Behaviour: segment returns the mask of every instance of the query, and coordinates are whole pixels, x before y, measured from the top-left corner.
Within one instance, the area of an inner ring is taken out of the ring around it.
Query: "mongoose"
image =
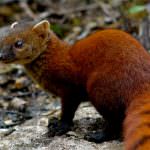
[[[106,127],[101,131],[87,135],[86,139],[90,141],[101,142],[115,138],[119,135],[120,131],[123,130],[123,134],[125,146],[125,150],[146,150],[150,149],[150,56],[140,43],[129,34],[117,29],[108,29],[96,32],[72,45],[61,40],[51,31],[49,21],[44,20],[38,23],[26,23],[20,24],[15,23],[0,32],[0,61],[4,63],[18,63],[23,65],[32,79],[39,83],[45,90],[53,93],[61,97],[62,110],[61,119],[56,121],[53,129],[49,134],[51,136],[65,134],[73,123],[73,118],[78,105],[85,100],[89,100],[106,121]]]

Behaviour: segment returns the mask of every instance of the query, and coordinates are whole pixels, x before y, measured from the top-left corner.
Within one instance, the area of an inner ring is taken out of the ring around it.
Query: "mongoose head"
[[[49,42],[50,36],[50,25],[48,21],[46,20],[40,22],[35,24],[35,22],[21,23],[22,24],[17,23],[13,23],[11,26],[3,28],[0,31],[0,62],[7,63],[13,63],[26,64],[31,62],[35,59],[43,52],[47,49],[47,42]]]

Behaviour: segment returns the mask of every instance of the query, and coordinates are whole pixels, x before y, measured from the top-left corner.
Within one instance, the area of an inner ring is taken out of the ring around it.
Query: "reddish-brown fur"
[[[118,128],[121,125],[124,118],[126,116],[124,127],[125,144],[126,150],[133,150],[137,143],[139,149],[143,150],[147,150],[148,146],[150,149],[150,56],[140,44],[133,38],[130,35],[118,30],[104,30],[96,33],[78,42],[74,46],[69,46],[54,39],[55,44],[50,43],[50,47],[46,55],[44,53],[39,67],[45,70],[42,74],[41,81],[50,91],[54,91],[51,88],[52,83],[46,79],[52,77],[53,82],[56,78],[54,85],[55,92],[59,95],[63,94],[63,96],[73,93],[79,92],[78,87],[86,91],[89,99],[100,113],[112,124]],[[66,110],[70,108],[70,105],[78,105],[79,103],[72,101],[72,94],[67,103],[69,103]],[[144,142],[140,142],[145,136],[148,137]],[[66,103],[64,98],[62,101],[62,105]],[[45,60],[44,64],[42,60]]]
[[[110,128],[117,131],[123,127],[123,133],[125,141],[125,150],[146,150],[150,149],[150,56],[141,45],[141,44],[128,34],[119,30],[106,30],[102,31],[99,31],[84,39],[79,41],[73,45],[70,45],[60,40],[52,33],[47,49],[40,56],[30,63],[26,64],[25,67],[34,80],[35,80],[45,89],[62,97],[62,120],[69,123],[72,122],[73,117],[76,110],[81,101],[88,99],[110,124]]]

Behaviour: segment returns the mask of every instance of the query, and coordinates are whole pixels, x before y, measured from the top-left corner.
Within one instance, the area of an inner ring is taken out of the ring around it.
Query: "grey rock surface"
[[[1,139],[0,146],[0,150],[122,150],[123,148],[123,143],[118,141],[114,141],[106,142],[99,144],[94,143],[86,141],[83,138],[84,134],[91,130],[96,129],[99,124],[101,124],[101,117],[89,103],[83,103],[80,107],[76,113],[75,120],[74,118],[75,123],[74,128],[73,126],[72,131],[69,132],[65,135],[58,137],[49,138],[46,136],[47,130],[48,132],[47,125],[47,117],[39,116],[25,122],[24,124],[17,126],[14,127],[15,131],[9,135],[7,136],[2,136],[1,134],[0,141]]]

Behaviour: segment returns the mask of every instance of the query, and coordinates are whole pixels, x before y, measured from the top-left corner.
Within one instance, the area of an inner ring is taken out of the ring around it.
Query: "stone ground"
[[[74,120],[75,124],[72,130],[73,131],[68,132],[67,134],[60,137],[48,138],[46,135],[47,131],[48,118],[44,116],[38,116],[32,119],[27,121],[21,125],[19,126],[15,126],[13,131],[10,135],[6,136],[1,135],[0,150],[122,150],[123,148],[123,143],[118,141],[114,141],[106,142],[99,144],[97,144],[84,140],[83,137],[88,131],[98,128],[98,123],[101,127],[102,123],[102,120],[98,113],[95,110],[89,103],[82,103],[77,112]]]

